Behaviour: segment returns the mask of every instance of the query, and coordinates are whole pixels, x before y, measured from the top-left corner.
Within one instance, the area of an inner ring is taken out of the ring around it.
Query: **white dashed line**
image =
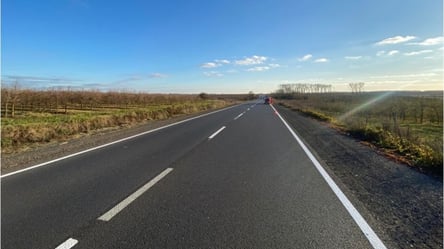
[[[236,120],[242,116],[243,115],[245,114],[243,113],[240,114],[233,119]]]
[[[54,249],[69,249],[75,246],[78,242],[78,241],[72,238],[69,238],[69,239],[65,241],[65,242],[61,244],[57,247]]]
[[[157,128],[144,132],[131,136],[121,139],[105,144],[92,148],[75,153],[65,156],[52,160],[39,164],[9,173],[0,175],[0,178],[2,178],[17,174],[31,170],[37,168],[48,165],[52,163],[56,162],[79,155],[92,151],[112,145],[118,143],[125,141],[144,135],[151,133],[170,127],[197,119],[230,109],[240,105],[232,106],[201,115],[184,120]]]
[[[208,139],[212,139],[217,135],[223,130],[227,127],[224,126],[222,127],[210,136],[209,135]]]
[[[172,168],[168,168],[165,170],[136,191],[107,212],[98,218],[98,220],[107,221],[111,220],[111,219],[131,203],[139,197],[145,192],[148,190],[174,169]]]

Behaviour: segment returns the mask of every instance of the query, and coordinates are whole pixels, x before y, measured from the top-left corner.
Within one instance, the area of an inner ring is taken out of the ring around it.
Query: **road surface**
[[[384,248],[383,244],[354,207],[331,180],[313,156],[302,145],[272,106],[259,103],[246,103],[167,127],[15,174],[2,176],[1,187],[2,200],[1,219],[2,226],[1,237],[2,248],[235,248]]]

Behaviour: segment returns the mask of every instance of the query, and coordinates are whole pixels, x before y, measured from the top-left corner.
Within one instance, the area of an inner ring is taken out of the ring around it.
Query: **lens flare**
[[[358,112],[390,96],[394,94],[395,93],[391,91],[389,92],[385,92],[371,99],[360,105],[345,113],[338,117],[337,120],[342,121],[353,115]]]

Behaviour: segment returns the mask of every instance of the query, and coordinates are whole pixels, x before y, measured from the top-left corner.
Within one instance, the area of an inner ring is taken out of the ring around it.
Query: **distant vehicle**
[[[264,104],[272,104],[273,102],[273,101],[271,97],[266,97],[264,101]]]

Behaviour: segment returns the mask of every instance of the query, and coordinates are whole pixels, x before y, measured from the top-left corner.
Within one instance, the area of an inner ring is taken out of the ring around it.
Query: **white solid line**
[[[236,120],[242,116],[243,115],[245,114],[243,113],[240,114],[233,119]]]
[[[281,120],[296,140],[313,163],[316,168],[327,183],[333,191],[354,220],[366,237],[372,246],[376,249],[386,249],[386,247],[380,239],[366,221],[336,184],[321,165],[319,162],[296,134],[293,130],[278,112],[273,105],[270,105]]]
[[[227,127],[224,126],[222,127],[210,136],[209,135],[208,139],[212,139],[213,138],[223,130]]]
[[[27,171],[40,167],[56,162],[69,158],[89,152],[95,150],[112,145],[118,143],[138,137],[144,135],[164,129],[173,126],[183,123],[219,112],[227,110],[235,107],[240,105],[236,105],[234,106],[233,106],[222,109],[212,112],[204,114],[184,120],[171,124],[167,125],[144,132],[128,137],[118,140],[105,144],[85,150],[65,156],[52,160],[39,164],[32,166],[6,174],[2,175],[0,175],[0,179],[6,177]]]
[[[131,203],[148,190],[174,169],[172,168],[168,168],[147,183],[132,194],[126,198],[114,207],[104,214],[98,218],[98,220],[107,221],[111,220],[111,219]]]
[[[61,244],[57,247],[54,249],[69,249],[75,246],[78,242],[78,241],[72,238],[69,238],[69,239],[65,241],[65,242]]]

